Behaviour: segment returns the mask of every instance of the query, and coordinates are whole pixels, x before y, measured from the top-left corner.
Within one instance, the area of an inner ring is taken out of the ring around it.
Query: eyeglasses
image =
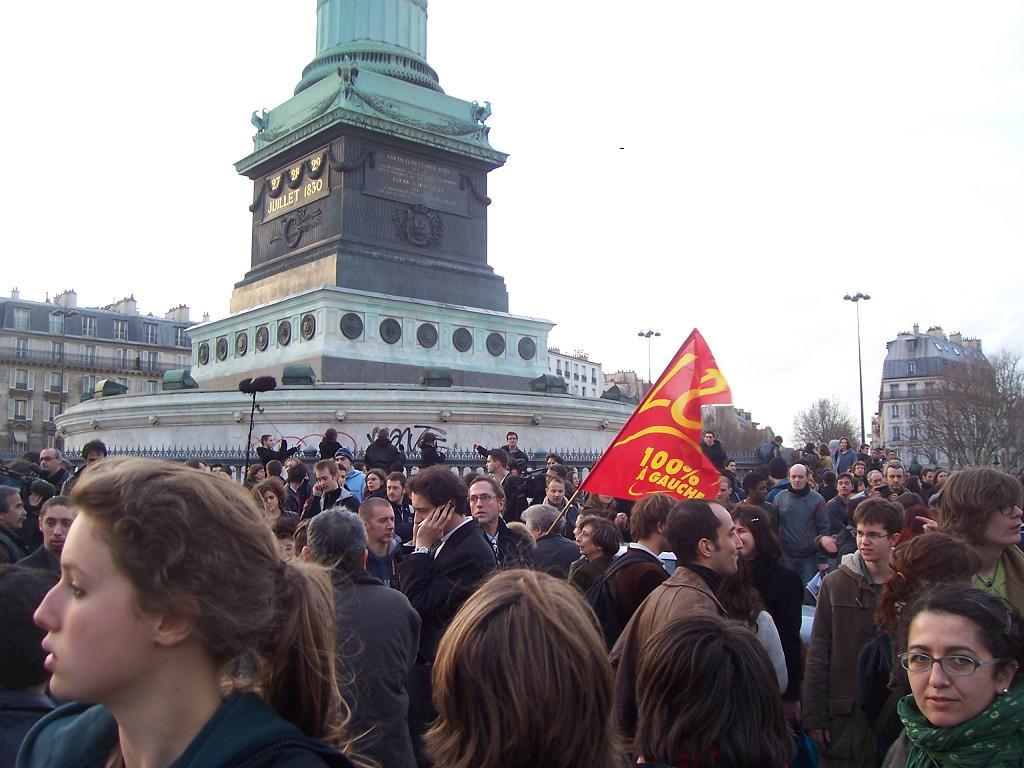
[[[1005,517],[1013,517],[1021,512],[1021,508],[1014,505],[1006,507],[999,510],[1000,514]]]
[[[862,531],[858,530],[854,533],[857,539],[865,538],[871,541],[877,541],[883,539],[889,538],[889,534],[885,534],[873,531]]]
[[[473,504],[479,501],[482,502],[487,503],[497,498],[493,495],[489,494],[482,494],[478,495],[469,495],[469,502]]]
[[[942,670],[946,673],[953,676],[968,676],[974,674],[978,668],[994,665],[1007,661],[1003,659],[994,659],[984,662],[980,662],[968,656],[956,655],[936,658],[924,653],[916,652],[905,652],[899,655],[901,666],[907,671],[913,673],[929,672],[935,663],[939,663]]]

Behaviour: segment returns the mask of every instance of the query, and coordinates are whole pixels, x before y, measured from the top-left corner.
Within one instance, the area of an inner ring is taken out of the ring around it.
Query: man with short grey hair
[[[790,487],[778,493],[774,501],[778,511],[780,540],[784,551],[789,558],[793,568],[799,573],[804,584],[808,583],[819,569],[822,573],[828,569],[825,554],[835,554],[837,550],[830,532],[825,499],[812,489],[808,481],[809,473],[805,465],[795,463],[789,470]]]
[[[418,649],[421,619],[402,592],[386,587],[366,572],[367,550],[366,527],[359,516],[341,507],[334,507],[310,519],[307,546],[302,549],[301,557],[333,569],[332,574],[337,627],[336,653],[339,665],[347,672],[341,691],[352,711],[349,733],[365,734],[356,740],[355,748],[374,759],[379,765],[411,768],[416,765],[408,723],[408,696],[406,692],[406,679],[413,667]]]
[[[559,511],[549,504],[536,504],[527,508],[521,516],[529,531],[538,542],[533,554],[533,568],[563,579],[567,579],[570,565],[579,558],[579,548],[577,544],[563,536],[561,524],[555,525],[559,517]]]
[[[46,474],[44,479],[54,485],[55,489],[59,492],[70,477],[70,475],[63,465],[63,455],[57,448],[45,448],[40,453],[40,463]]]

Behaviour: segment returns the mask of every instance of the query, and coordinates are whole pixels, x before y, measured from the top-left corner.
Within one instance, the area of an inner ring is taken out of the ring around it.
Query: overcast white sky
[[[885,342],[917,322],[982,337],[985,351],[1024,350],[1021,256],[1024,244],[1024,2],[878,2],[578,3],[430,0],[429,60],[451,95],[493,102],[491,144],[512,156],[490,176],[489,260],[509,288],[512,312],[556,320],[550,341],[567,352],[581,347],[608,372],[627,367],[647,375],[647,347],[636,331],[653,327],[664,335],[652,345],[655,376],[695,325],[706,336],[739,405],[789,438],[794,413],[818,395],[837,395],[858,415],[855,310],[841,295],[860,290],[873,295],[862,311],[866,412],[875,411]],[[134,292],[142,311],[160,314],[180,302],[191,306],[194,318],[226,315],[232,285],[249,269],[251,185],[231,165],[252,151],[250,113],[286,101],[315,50],[315,0],[178,1],[169,3],[55,1],[11,4],[0,35],[4,104],[3,271],[7,284],[33,300],[75,287],[81,304],[99,305]]]

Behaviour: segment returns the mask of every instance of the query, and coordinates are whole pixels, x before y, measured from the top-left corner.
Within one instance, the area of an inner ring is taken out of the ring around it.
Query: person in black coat
[[[497,568],[495,553],[476,520],[469,516],[468,492],[464,482],[444,466],[435,466],[419,472],[410,478],[408,486],[415,517],[412,547],[399,564],[400,588],[422,620],[417,661],[408,679],[410,728],[420,764],[429,764],[421,751],[421,736],[437,715],[432,704],[431,670],[441,637],[458,611],[483,579]]]
[[[559,511],[546,503],[529,506],[523,513],[523,521],[538,543],[533,554],[533,568],[561,579],[567,579],[570,567],[581,555],[577,544],[562,535],[562,523],[559,519]]]
[[[802,678],[800,660],[801,642],[800,633],[804,586],[799,574],[784,563],[781,545],[772,528],[771,520],[762,508],[748,504],[737,504],[731,513],[743,546],[740,554],[750,565],[751,579],[761,598],[766,610],[771,616],[778,631],[787,666],[788,685],[782,696],[787,719],[793,723],[800,720],[800,695]]]
[[[55,702],[44,694],[49,675],[43,665],[46,654],[41,645],[45,632],[33,623],[33,613],[47,592],[55,585],[59,577],[50,571],[0,563],[0,646],[5,650],[0,657],[0,768],[13,768],[15,757],[24,738],[35,722],[55,708]]]
[[[261,462],[265,467],[268,462],[273,460],[277,460],[283,463],[291,456],[298,451],[298,447],[289,448],[286,440],[282,438],[279,443],[279,450],[274,450],[271,435],[265,434],[260,437],[260,446],[256,448],[256,453]]]
[[[701,447],[703,452],[713,464],[720,473],[724,472],[728,457],[724,448],[716,438],[714,432],[710,431],[705,431]]]
[[[404,457],[397,447],[389,441],[389,431],[384,426],[377,429],[375,439],[367,448],[364,454],[364,462],[367,469],[381,469],[386,474],[392,471],[400,471],[404,465]]]
[[[420,468],[423,469],[446,462],[447,456],[439,451],[437,447],[437,436],[430,432],[425,432],[420,439],[419,446],[421,457]]]
[[[328,428],[325,432],[322,440],[319,445],[319,455],[321,459],[333,459],[336,452],[342,447],[337,439],[337,431],[332,428]]]

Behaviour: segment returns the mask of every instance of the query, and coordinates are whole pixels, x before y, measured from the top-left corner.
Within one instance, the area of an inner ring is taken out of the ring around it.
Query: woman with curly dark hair
[[[747,504],[737,504],[732,511],[737,533],[743,544],[740,557],[750,566],[751,582],[759,594],[766,610],[770,615],[778,632],[786,662],[787,684],[782,696],[787,719],[794,722],[800,720],[800,696],[802,679],[800,630],[802,619],[803,583],[799,575],[786,564],[779,539],[773,530],[771,521],[763,508]]]
[[[871,724],[878,756],[882,758],[903,727],[896,712],[898,700],[911,692],[905,672],[895,661],[904,648],[900,647],[899,629],[903,610],[928,588],[941,583],[969,583],[978,566],[979,560],[970,546],[958,539],[943,533],[933,532],[920,535],[896,547],[891,565],[892,573],[882,587],[875,619],[878,626],[878,633],[864,648],[858,661],[860,676],[860,704]]]

